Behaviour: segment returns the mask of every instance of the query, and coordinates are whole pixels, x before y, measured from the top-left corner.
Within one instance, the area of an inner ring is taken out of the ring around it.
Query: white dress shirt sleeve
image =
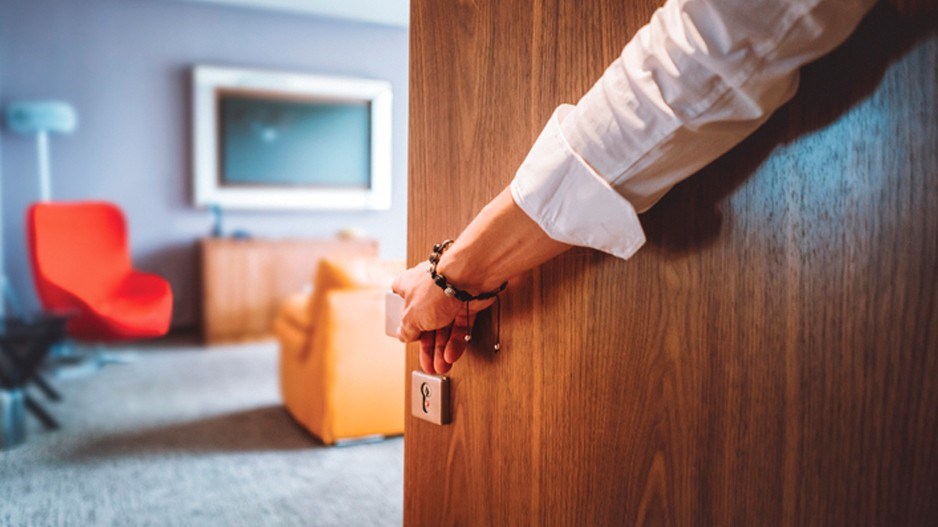
[[[648,209],[672,187],[733,147],[767,120],[774,111],[792,97],[797,90],[800,67],[833,49],[850,34],[875,0],[668,0],[634,36],[620,55],[576,106],[566,105],[557,108],[514,177],[510,187],[514,201],[555,240],[597,249],[625,259],[633,255],[646,241],[637,214]]]

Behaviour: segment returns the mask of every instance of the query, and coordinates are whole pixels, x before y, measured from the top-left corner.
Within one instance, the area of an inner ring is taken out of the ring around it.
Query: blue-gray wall
[[[197,240],[210,232],[210,214],[191,205],[189,70],[195,63],[386,79],[394,89],[393,208],[386,212],[228,212],[226,229],[242,228],[261,236],[331,236],[343,227],[355,227],[380,240],[383,257],[404,259],[406,223],[407,30],[310,16],[158,0],[0,0],[0,62],[3,66],[3,89],[0,100],[57,98],[71,102],[77,109],[80,124],[75,135],[53,138],[51,146],[54,200],[105,199],[121,205],[128,218],[135,266],[168,277],[176,295],[174,322],[179,327],[198,323],[199,278]],[[35,305],[25,251],[23,217],[25,208],[37,195],[34,141],[4,130],[0,147],[3,243],[5,266],[19,294]]]

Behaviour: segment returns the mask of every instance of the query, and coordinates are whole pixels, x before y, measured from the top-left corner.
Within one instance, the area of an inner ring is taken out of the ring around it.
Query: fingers
[[[436,331],[433,358],[433,364],[435,373],[441,375],[447,373],[451,368],[451,364],[446,361],[444,357],[445,349],[449,340],[450,340],[451,326],[447,326]]]
[[[419,337],[420,347],[418,359],[422,370],[427,373],[442,375],[450,371],[452,364],[444,359],[444,357],[450,341],[451,327],[447,327],[434,331],[423,332]]]
[[[465,337],[467,333],[467,327],[463,325],[454,324],[447,343],[445,349],[443,356],[446,363],[451,364],[455,363],[462,355],[465,351],[467,344]]]
[[[401,283],[401,279],[403,274],[396,277],[392,283],[391,288],[392,292],[403,298],[405,296],[402,289]]]
[[[460,358],[467,348],[467,341],[464,339],[469,332],[468,328],[472,327],[477,316],[477,313],[471,313],[468,319],[464,314],[457,317],[453,324],[453,329],[450,336],[449,342],[446,347],[444,358],[448,364],[453,364]]]
[[[422,370],[426,373],[432,374],[434,373],[433,360],[433,353],[435,345],[435,336],[436,332],[431,331],[429,332],[425,332],[421,335],[420,340],[419,362]]]
[[[423,371],[427,373],[441,375],[446,373],[451,369],[452,365],[444,360],[444,353],[450,339],[450,328],[447,327],[434,331],[423,332],[419,338],[420,343],[419,360],[420,366]]]
[[[414,342],[421,338],[421,332],[415,327],[413,325],[402,323],[398,328],[398,336],[399,340],[405,343]]]

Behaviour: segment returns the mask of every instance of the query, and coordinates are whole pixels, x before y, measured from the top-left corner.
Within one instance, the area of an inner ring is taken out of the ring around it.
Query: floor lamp
[[[54,133],[62,135],[72,133],[77,125],[77,114],[70,104],[60,101],[18,101],[8,104],[5,113],[5,120],[9,129],[16,133],[36,136],[39,195],[40,201],[49,201],[51,197],[51,172],[49,156],[49,135]],[[17,310],[16,301],[5,271],[0,276],[3,299],[11,304],[11,307]],[[2,258],[2,248],[0,248],[0,258]],[[0,313],[4,310],[0,305]]]

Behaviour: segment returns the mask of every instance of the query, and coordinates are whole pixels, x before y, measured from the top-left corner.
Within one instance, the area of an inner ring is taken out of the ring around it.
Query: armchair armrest
[[[312,353],[321,364],[325,377],[325,417],[334,437],[354,437],[373,433],[372,429],[403,430],[405,373],[405,345],[384,334],[384,288],[334,289],[325,294],[323,307],[314,323]],[[340,416],[356,416],[354,420]]]

